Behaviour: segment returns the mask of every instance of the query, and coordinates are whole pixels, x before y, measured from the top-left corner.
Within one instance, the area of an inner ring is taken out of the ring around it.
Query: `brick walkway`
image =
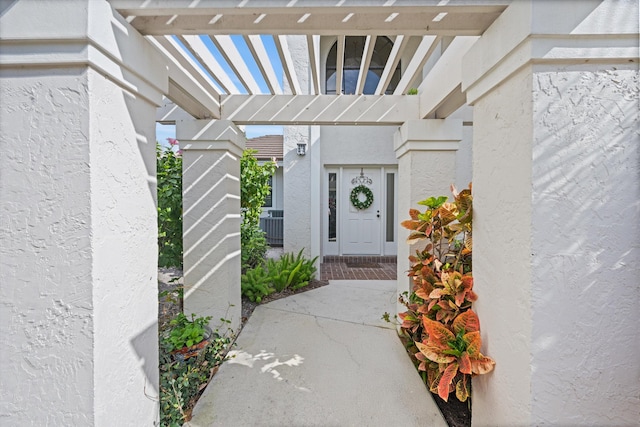
[[[336,256],[325,256],[320,266],[320,276],[321,280],[396,280],[397,276],[396,256],[387,256],[383,257],[377,256],[346,256],[342,257]]]

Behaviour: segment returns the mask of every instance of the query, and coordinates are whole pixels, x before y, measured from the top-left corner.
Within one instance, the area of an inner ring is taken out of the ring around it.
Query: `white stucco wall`
[[[533,106],[534,134],[532,152],[531,308],[533,324],[531,349],[532,367],[532,425],[633,425],[640,422],[640,358],[632,356],[640,353],[640,278],[640,196],[639,77],[637,63],[611,70],[598,66],[575,66],[558,69],[540,65],[533,68]]]
[[[310,126],[285,126],[284,131],[284,224],[284,251],[297,253],[304,248],[304,253],[307,257],[311,255],[311,235],[312,231],[311,212],[312,198],[320,198],[320,191],[312,191],[311,172],[311,157],[317,155],[310,143]],[[297,143],[303,143],[307,145],[307,154],[303,156],[296,155]]]
[[[393,146],[393,136],[398,127],[392,126],[321,126],[320,130],[322,149],[322,165],[396,165],[397,161]]]
[[[45,72],[18,73],[8,70],[0,71],[3,108],[1,116],[0,197],[2,217],[0,256],[2,274],[1,299],[1,329],[0,353],[4,362],[0,365],[0,415],[6,420],[28,424],[46,420],[53,424],[85,425],[93,423],[93,290],[90,285],[92,278],[91,217],[90,180],[89,115],[76,112],[77,105],[89,106],[86,69],[59,70],[54,77]],[[70,400],[60,401],[59,395],[73,396]]]
[[[318,238],[314,233],[319,234],[319,205],[321,190],[319,175],[314,176],[313,171],[317,169],[318,162],[322,148],[318,142],[317,131],[310,126],[285,126],[283,132],[284,213],[284,251],[297,253],[303,248],[305,257],[313,257],[320,254]],[[306,36],[287,36],[288,47],[291,53],[297,78],[302,92],[306,94],[310,93],[310,75]],[[299,143],[306,144],[306,155],[300,157],[297,153],[297,147]],[[285,92],[290,91],[289,86],[285,78]]]
[[[473,264],[479,298],[475,305],[481,319],[486,352],[498,362],[494,373],[474,379],[474,418],[479,425],[634,425],[640,418],[640,361],[630,356],[640,350],[638,329],[640,293],[637,283],[640,242],[638,112],[638,70],[633,65],[625,70],[603,70],[597,66],[577,66],[556,70],[546,66],[537,66],[518,73],[476,104],[474,172],[474,253],[483,255]]]
[[[183,152],[183,213],[184,311],[187,316],[194,314],[199,317],[211,316],[210,326],[224,334],[229,330],[238,332],[241,321],[241,253],[240,230],[241,218],[240,195],[240,158],[245,147],[244,134],[230,122],[221,120],[212,122],[208,120],[186,120],[176,123],[176,134]],[[222,325],[221,319],[229,322]]]
[[[158,419],[158,372],[157,309],[157,234],[155,198],[155,110],[166,82],[166,70],[160,66],[159,56],[129,27],[120,17],[114,17],[108,4],[100,1],[38,2],[20,1],[7,8],[1,18],[0,31],[4,44],[0,56],[0,86],[2,103],[0,145],[3,154],[0,158],[0,268],[2,280],[0,288],[0,358],[0,417],[6,425],[150,425]],[[67,43],[40,43],[54,36]],[[127,66],[138,67],[139,74],[131,74]],[[123,91],[123,85],[137,92]]]
[[[473,268],[474,288],[479,297],[473,306],[480,319],[484,352],[497,361],[494,372],[473,378],[473,421],[478,426],[529,425],[531,418],[531,335],[532,331],[531,310],[531,258],[530,225],[532,220],[530,179],[531,175],[531,146],[524,136],[532,134],[531,80],[525,71],[514,76],[474,106],[473,192],[474,198],[474,263]]]
[[[497,360],[495,372],[473,379],[473,420],[476,425],[575,425],[614,426],[637,425],[640,420],[640,360],[632,355],[639,351],[638,279],[640,223],[639,141],[638,134],[638,2],[628,1],[577,2],[569,1],[523,1],[513,3],[466,56],[463,87],[474,108],[474,277],[479,298],[475,305],[481,320],[485,351]]]
[[[398,222],[409,219],[409,212],[410,208],[424,210],[424,208],[416,203],[431,196],[450,195],[450,184],[455,181],[456,159],[456,152],[462,137],[462,121],[455,119],[446,120],[419,120],[406,122],[394,135],[394,144],[395,154],[398,159]],[[412,246],[408,245],[406,241],[410,231],[400,226],[398,230],[397,271],[398,279],[397,287],[398,295],[411,290],[411,282],[406,273],[409,268],[408,256],[416,250],[424,248],[424,243],[418,243]],[[399,312],[407,311],[405,307],[398,302],[397,308]]]

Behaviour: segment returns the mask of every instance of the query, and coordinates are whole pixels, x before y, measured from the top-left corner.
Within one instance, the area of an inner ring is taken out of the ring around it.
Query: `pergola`
[[[226,1],[215,2],[195,1],[144,1],[110,0],[111,5],[135,28],[163,53],[169,68],[169,99],[195,118],[230,120],[237,124],[403,124],[407,119],[444,118],[466,103],[462,86],[462,57],[509,4],[511,0],[347,1]],[[367,36],[355,95],[322,95],[319,40],[321,35],[337,39],[337,81],[342,81],[345,37],[354,35]],[[363,95],[364,81],[377,36],[395,36],[394,45],[374,95]],[[287,43],[286,35],[302,35],[306,37],[310,78],[308,87],[301,87]],[[384,96],[394,69],[412,37],[419,38],[419,44],[392,95]],[[208,37],[231,67],[242,87],[238,87],[213,55],[200,36]],[[260,35],[272,35],[280,62],[273,65]],[[251,53],[251,59],[242,56],[229,35],[241,35]],[[255,61],[269,90],[262,90],[247,65],[248,61]],[[159,121],[172,122],[177,117],[174,105],[168,103],[161,111]],[[424,66],[437,48],[446,49],[428,73],[423,73]],[[273,70],[280,64],[284,71],[286,95]],[[413,98],[403,97],[411,87],[417,88],[420,96]]]
[[[473,421],[479,425],[598,424],[631,425],[640,418],[638,312],[640,250],[638,107],[638,0],[330,0],[56,0],[0,1],[1,141],[4,155],[0,158],[0,307],[1,321],[0,415],[14,424],[112,425],[117,416],[133,425],[151,425],[157,417],[157,241],[155,194],[155,122],[174,123],[185,150],[185,280],[194,280],[185,296],[193,311],[212,309],[239,321],[239,157],[245,140],[237,125],[398,125],[393,141],[399,170],[398,211],[405,212],[425,194],[445,194],[455,172],[455,155],[464,130],[459,108],[473,108],[473,142],[474,236],[474,286],[480,297],[474,306],[482,321],[483,341],[497,364],[493,373],[473,381]],[[324,95],[320,53],[321,37],[335,38],[337,82],[343,80],[345,39],[355,35],[367,37],[355,94]],[[363,94],[365,72],[377,37],[390,37],[394,45],[374,94]],[[393,94],[385,94],[398,59],[411,52]],[[273,63],[264,44],[271,36],[279,57]],[[223,55],[230,72],[210,53],[210,42]],[[242,55],[234,39],[240,35],[251,56]],[[407,245],[399,244],[398,260],[409,254]],[[283,83],[276,78],[275,67],[283,66]],[[399,279],[399,290],[407,289],[408,281]]]

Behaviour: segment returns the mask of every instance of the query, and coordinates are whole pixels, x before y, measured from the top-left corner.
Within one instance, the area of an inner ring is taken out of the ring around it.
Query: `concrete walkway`
[[[221,426],[447,426],[406,354],[392,325],[381,320],[382,313],[395,311],[396,281],[332,281],[327,286],[272,302],[257,308],[241,333],[231,359],[224,363],[194,409],[193,418],[187,425],[192,427]]]

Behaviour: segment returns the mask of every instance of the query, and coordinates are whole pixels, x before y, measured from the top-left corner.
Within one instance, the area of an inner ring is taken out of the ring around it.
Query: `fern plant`
[[[264,297],[275,292],[281,292],[287,289],[296,290],[308,285],[311,280],[315,277],[316,270],[315,263],[318,258],[308,259],[302,255],[303,249],[296,255],[289,253],[284,254],[277,260],[269,259],[264,264],[249,270],[242,275],[241,282],[242,294],[254,302],[261,302]]]

